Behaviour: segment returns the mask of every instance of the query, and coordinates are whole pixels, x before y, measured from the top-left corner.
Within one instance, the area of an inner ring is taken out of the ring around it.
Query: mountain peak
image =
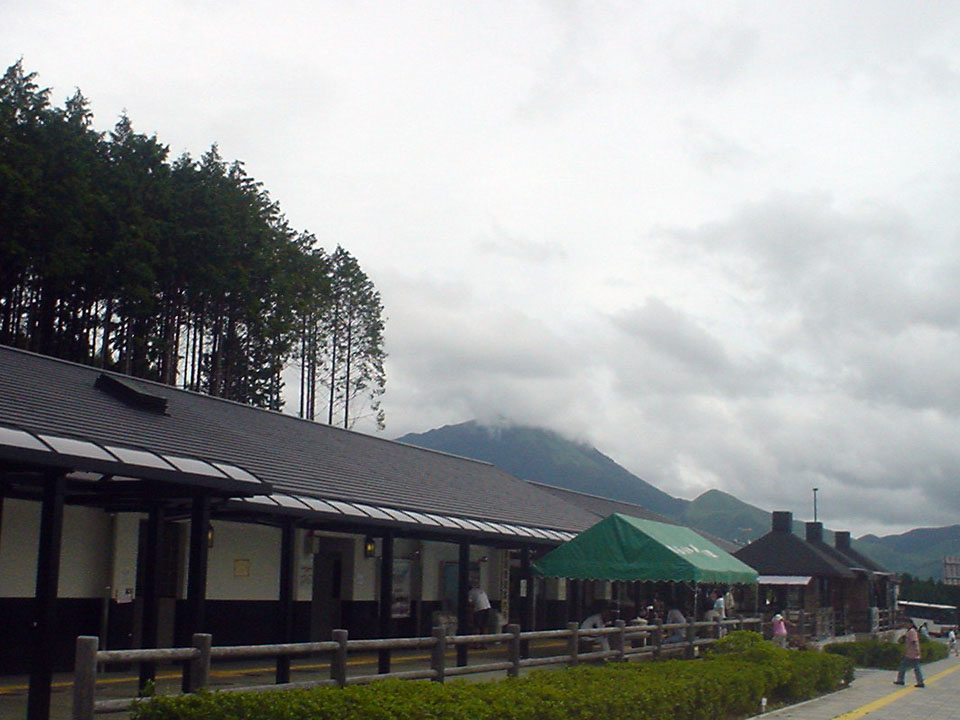
[[[633,474],[586,442],[570,439],[553,430],[511,423],[503,418],[491,423],[473,420],[455,425],[449,425],[422,433],[403,435],[398,441],[490,462],[523,479],[641,505],[666,516],[679,517],[687,502],[673,497]]]

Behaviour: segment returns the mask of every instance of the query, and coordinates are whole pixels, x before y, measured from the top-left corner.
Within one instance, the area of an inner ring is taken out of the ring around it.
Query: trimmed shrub
[[[704,661],[671,660],[654,663],[619,663],[538,671],[526,677],[489,683],[470,683],[460,680],[443,685],[424,681],[381,680],[369,685],[308,690],[281,690],[259,693],[211,692],[175,697],[158,697],[142,702],[132,714],[136,720],[561,720],[663,720],[724,720],[756,714],[763,696],[775,702],[795,702],[837,688],[851,678],[852,664],[848,658],[806,651],[788,651],[773,646],[754,633],[736,632],[717,642]]]
[[[840,655],[851,658],[856,666],[893,670],[898,668],[903,656],[903,645],[902,637],[900,642],[894,642],[871,640],[848,643],[836,643],[825,646],[824,651],[831,654]],[[947,658],[947,648],[943,643],[921,640],[921,662],[925,663]]]

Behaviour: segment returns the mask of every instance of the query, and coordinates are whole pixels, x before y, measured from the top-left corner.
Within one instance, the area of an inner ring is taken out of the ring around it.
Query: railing
[[[820,640],[852,633],[873,634],[896,629],[898,625],[897,611],[877,608],[851,609],[835,609],[827,607],[814,610],[785,610],[784,614],[793,627],[790,633],[814,640]]]
[[[211,661],[303,656],[324,653],[330,656],[329,677],[278,684],[221,687],[220,692],[259,692],[267,690],[362,684],[382,679],[427,679],[442,683],[446,678],[478,673],[505,672],[508,677],[519,677],[521,669],[549,665],[576,665],[581,662],[596,660],[626,661],[633,657],[648,655],[654,658],[677,654],[693,658],[698,647],[714,642],[728,630],[751,627],[760,632],[761,618],[738,618],[725,620],[672,624],[628,625],[619,619],[614,627],[585,631],[572,622],[565,629],[521,632],[519,625],[508,625],[505,633],[448,636],[442,626],[435,627],[431,637],[349,640],[347,630],[334,630],[332,641],[245,646],[213,646],[210,634],[194,634],[191,647],[162,649],[97,650],[99,639],[93,635],[77,637],[73,698],[73,720],[92,720],[96,714],[127,711],[142,698],[96,700],[96,672],[99,664],[140,662],[159,663],[183,661],[183,687],[186,692],[194,692],[209,685]],[[347,676],[347,662],[350,652],[430,649],[430,667],[407,671]],[[503,660],[461,666],[449,666],[447,652],[450,648],[478,643],[503,643],[506,651]],[[528,642],[547,639],[565,641],[563,654],[538,657],[524,657],[520,649]],[[610,649],[581,651],[581,642],[602,643],[605,638]],[[682,639],[671,642],[669,638],[678,633]],[[698,638],[698,631],[710,636]]]

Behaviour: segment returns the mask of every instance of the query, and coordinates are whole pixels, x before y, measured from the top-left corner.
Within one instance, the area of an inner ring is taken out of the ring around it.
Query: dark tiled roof
[[[873,572],[885,574],[889,574],[889,571],[884,567],[870,558],[862,554],[851,547],[842,550],[842,553],[851,559],[854,563],[853,567],[857,567],[864,568]]]
[[[101,370],[0,346],[0,424],[17,426],[30,431],[88,438],[92,440],[231,463],[246,469],[281,492],[325,498],[331,498],[579,532],[595,523],[596,515],[541,490],[489,464],[411,446],[159,384],[120,376],[127,385],[167,400],[166,414],[134,406],[94,386]]]
[[[594,513],[601,519],[605,518],[614,513],[618,513],[642,519],[655,521],[673,525],[680,525],[676,521],[636,504],[620,501],[562,488],[531,482],[531,484],[568,502],[579,506]],[[695,528],[689,528],[727,552],[734,553],[740,546],[731,542]]]
[[[792,532],[772,531],[733,553],[735,557],[754,568],[760,575],[827,576],[848,578],[854,576],[847,564],[840,562]]]

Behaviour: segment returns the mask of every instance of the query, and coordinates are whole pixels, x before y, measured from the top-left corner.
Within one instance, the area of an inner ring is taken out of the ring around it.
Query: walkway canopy
[[[636,518],[620,514],[613,514],[545,555],[532,566],[543,576],[588,580],[665,581],[717,584],[757,584],[758,573],[689,528]]]

